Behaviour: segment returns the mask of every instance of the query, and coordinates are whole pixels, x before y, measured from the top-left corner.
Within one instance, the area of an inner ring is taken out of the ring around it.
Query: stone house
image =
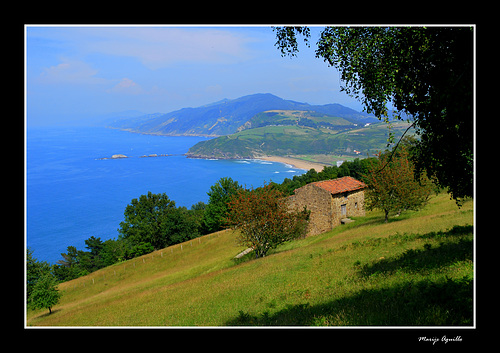
[[[295,190],[295,195],[290,196],[288,200],[290,208],[302,210],[304,206],[311,212],[307,235],[316,235],[328,231],[341,224],[342,221],[352,216],[365,216],[364,199],[364,193],[367,185],[351,177],[343,177],[336,179],[311,183]]]

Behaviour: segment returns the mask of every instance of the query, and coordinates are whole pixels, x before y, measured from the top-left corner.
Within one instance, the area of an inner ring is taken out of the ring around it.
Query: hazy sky
[[[340,91],[339,73],[320,59],[315,58],[314,49],[321,28],[312,28],[311,49],[302,44],[298,56],[294,58],[282,57],[274,45],[276,35],[269,27],[48,27],[26,26],[27,120],[29,125],[36,125],[74,121],[125,110],[137,110],[145,113],[168,112],[185,107],[195,107],[227,98],[232,99],[253,93],[271,93],[283,98],[313,104],[339,103],[357,110],[362,110],[361,104]]]

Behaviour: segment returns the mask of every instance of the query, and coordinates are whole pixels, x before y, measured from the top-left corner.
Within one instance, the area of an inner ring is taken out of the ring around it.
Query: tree
[[[156,249],[164,248],[167,243],[167,235],[173,221],[172,216],[176,207],[175,202],[170,200],[166,194],[154,194],[149,191],[147,195],[141,195],[139,199],[132,199],[131,204],[127,205],[124,213],[125,217],[125,221],[120,223],[120,227],[119,232],[121,237],[128,240],[132,245],[137,245],[143,242],[150,243]]]
[[[128,249],[125,253],[125,258],[130,259],[136,257],[137,257],[150,253],[154,251],[154,247],[149,243],[141,242],[140,243],[134,246],[129,250]]]
[[[104,245],[100,238],[101,237],[96,237],[92,236],[86,240],[85,239],[86,248],[90,251],[88,255],[89,261],[89,265],[87,269],[89,272],[93,272],[103,267],[104,267],[102,256],[102,252]]]
[[[57,261],[56,265],[57,264],[64,267],[70,267],[70,268],[78,264],[78,259],[77,255],[78,255],[76,247],[72,246],[68,246],[67,249],[67,253],[60,253],[63,258],[62,260]]]
[[[432,191],[433,187],[429,179],[424,174],[415,179],[414,168],[413,164],[408,158],[407,148],[403,147],[390,159],[391,153],[380,154],[378,163],[373,164],[370,170],[365,176],[365,180],[369,187],[366,197],[365,204],[368,210],[377,209],[383,210],[385,215],[385,222],[387,222],[390,213],[400,213],[407,210],[417,210],[425,205]]]
[[[121,261],[124,259],[125,249],[125,242],[123,241],[113,239],[109,239],[103,242],[103,247],[101,253],[102,262],[103,267],[109,266],[113,264]]]
[[[440,186],[447,188],[458,204],[465,197],[473,197],[473,29],[469,27],[328,27],[323,30],[317,43],[316,56],[339,70],[343,84],[340,89],[362,101],[368,113],[374,113],[378,119],[388,121],[389,113],[387,105],[391,103],[397,110],[395,116],[401,120],[402,113],[408,114],[420,137],[415,154],[415,171],[418,176],[425,170],[429,178],[436,177]],[[274,27],[277,39],[276,45],[283,55],[295,56],[298,51],[297,36],[303,35],[308,45],[309,31],[306,27]]]
[[[67,246],[67,253],[61,253],[62,259],[57,261],[53,268],[53,272],[56,278],[61,282],[73,279],[78,277],[82,274],[79,273],[80,267],[80,261],[78,254],[78,250],[73,246]]]
[[[177,208],[174,201],[170,200],[165,193],[159,194],[154,194],[149,191],[147,195],[141,195],[139,199],[132,199],[131,204],[127,205],[125,211],[125,221],[121,222],[119,231],[120,235],[120,239],[127,240],[132,247],[143,243],[149,243],[157,250],[198,236],[198,232],[195,222],[190,222],[187,216],[187,209],[184,207]]]
[[[33,250],[28,247],[26,255],[26,284],[27,282],[26,290],[27,288],[26,299],[28,303],[34,288],[37,283],[45,274],[50,273],[51,268],[49,264],[45,261],[41,262],[36,259],[33,255]]]
[[[272,249],[276,248],[280,244],[304,236],[309,218],[309,211],[305,210],[301,211],[290,211],[284,198],[282,193],[270,185],[265,185],[264,187],[250,191],[241,189],[233,199],[229,202],[229,212],[226,220],[227,224],[236,229],[240,230],[239,240],[242,245],[252,248],[256,254],[256,258],[263,257]]]
[[[206,233],[210,233],[218,231],[224,228],[224,221],[228,208],[228,204],[231,199],[238,191],[242,189],[238,182],[229,177],[223,177],[214,185],[210,187],[210,191],[206,193],[209,197],[209,202],[206,206],[203,221],[203,223]]]
[[[42,308],[49,308],[49,314],[52,314],[51,308],[58,303],[61,296],[56,287],[57,283],[54,277],[50,273],[46,273],[38,280],[34,287],[30,296],[30,306],[35,309]]]

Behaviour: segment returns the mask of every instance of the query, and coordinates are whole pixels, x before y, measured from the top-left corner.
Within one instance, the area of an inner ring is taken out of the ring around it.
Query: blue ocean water
[[[306,171],[285,164],[256,160],[217,160],[189,159],[183,156],[194,143],[207,139],[203,137],[178,137],[145,135],[98,127],[48,127],[42,128],[27,128],[27,164],[26,168],[27,192],[27,246],[34,250],[34,256],[39,260],[54,263],[61,258],[60,254],[66,252],[67,246],[72,245],[84,251],[84,240],[92,236],[99,237],[103,240],[117,237],[119,224],[123,219],[123,211],[132,199],[148,192],[164,193],[179,206],[189,207],[199,201],[208,202],[207,190],[222,177],[230,177],[244,185],[257,187],[270,180],[280,183],[287,178],[302,174]],[[124,159],[99,159],[122,153],[130,158]],[[173,156],[150,158],[138,158],[150,154],[168,154]]]

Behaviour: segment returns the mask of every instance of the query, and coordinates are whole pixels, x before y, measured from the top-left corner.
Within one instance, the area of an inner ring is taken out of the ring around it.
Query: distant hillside
[[[362,123],[379,121],[372,116],[343,106],[339,104],[313,105],[283,99],[271,94],[254,94],[230,100],[226,99],[210,104],[195,108],[185,108],[165,114],[157,114],[129,119],[123,119],[110,123],[109,127],[135,132],[164,135],[197,135],[218,136],[232,134],[258,113],[271,110],[291,110],[312,111],[330,116],[342,118],[352,123]]]
[[[294,110],[269,110],[255,115],[237,130],[242,131],[248,129],[269,126],[294,126],[294,125],[307,127],[332,129],[337,130],[342,130],[356,127],[357,125],[343,118],[328,115],[314,111]]]
[[[254,158],[264,155],[272,155],[279,156],[313,154],[311,155],[326,154],[364,156],[368,153],[371,155],[386,148],[389,131],[385,123],[379,123],[361,127],[357,127],[341,118],[313,117],[305,112],[306,117],[294,121],[284,116],[284,112],[272,116],[275,120],[273,125],[265,117],[272,112],[266,112],[258,115],[245,124],[259,127],[244,129],[238,133],[200,142],[189,149],[188,156],[196,158]],[[405,122],[393,122],[391,131],[395,133],[395,138],[399,139],[410,124]]]

